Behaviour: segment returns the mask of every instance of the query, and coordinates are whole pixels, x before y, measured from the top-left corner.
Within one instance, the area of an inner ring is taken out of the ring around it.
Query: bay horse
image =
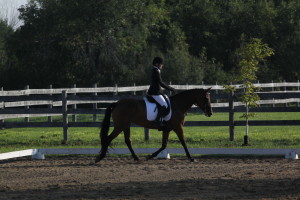
[[[100,133],[101,145],[101,150],[98,156],[96,157],[95,162],[96,163],[103,159],[106,155],[109,146],[113,139],[114,139],[123,131],[124,133],[125,141],[135,161],[139,161],[139,159],[132,148],[130,136],[130,124],[134,123],[143,127],[151,129],[159,129],[158,125],[152,121],[147,121],[146,110],[146,106],[144,100],[140,99],[128,99],[122,99],[115,103],[110,104],[106,109]],[[187,110],[191,108],[194,104],[200,108],[208,118],[212,115],[211,101],[209,92],[211,88],[207,89],[192,89],[181,92],[170,97],[170,101],[172,110],[172,114],[170,120],[166,122],[166,126],[163,131],[162,144],[161,148],[146,158],[149,159],[156,157],[160,152],[166,148],[170,131],[174,131],[177,135],[184,149],[189,160],[193,162],[194,160],[191,156],[185,142],[183,127]],[[110,135],[108,135],[111,115],[114,123],[114,128]]]

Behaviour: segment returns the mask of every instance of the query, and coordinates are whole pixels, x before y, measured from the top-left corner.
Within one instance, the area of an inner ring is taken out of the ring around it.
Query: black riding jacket
[[[171,87],[164,83],[161,78],[160,71],[161,70],[156,67],[154,65],[152,69],[151,80],[151,84],[149,88],[148,93],[150,95],[160,95],[162,94],[161,90],[161,86],[162,87],[168,90],[173,91],[174,91],[174,88]]]

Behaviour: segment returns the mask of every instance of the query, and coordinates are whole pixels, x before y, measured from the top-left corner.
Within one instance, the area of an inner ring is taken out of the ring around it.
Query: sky
[[[22,5],[26,4],[28,0],[0,0],[0,18],[6,20],[7,20],[8,24],[15,28],[19,27],[22,23],[18,18],[19,13],[17,9]]]

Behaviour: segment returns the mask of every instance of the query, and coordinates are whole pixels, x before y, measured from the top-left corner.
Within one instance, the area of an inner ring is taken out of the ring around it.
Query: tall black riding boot
[[[159,126],[159,130],[163,130],[162,129],[165,125],[163,122],[162,118],[166,109],[166,107],[164,106],[157,106],[158,112],[157,116],[155,120],[155,123]]]

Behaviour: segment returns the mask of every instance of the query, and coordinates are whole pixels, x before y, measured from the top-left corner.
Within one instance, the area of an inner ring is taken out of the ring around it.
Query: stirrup
[[[157,123],[158,127],[158,131],[162,131],[166,128],[166,124],[163,120],[161,121],[160,121]]]

